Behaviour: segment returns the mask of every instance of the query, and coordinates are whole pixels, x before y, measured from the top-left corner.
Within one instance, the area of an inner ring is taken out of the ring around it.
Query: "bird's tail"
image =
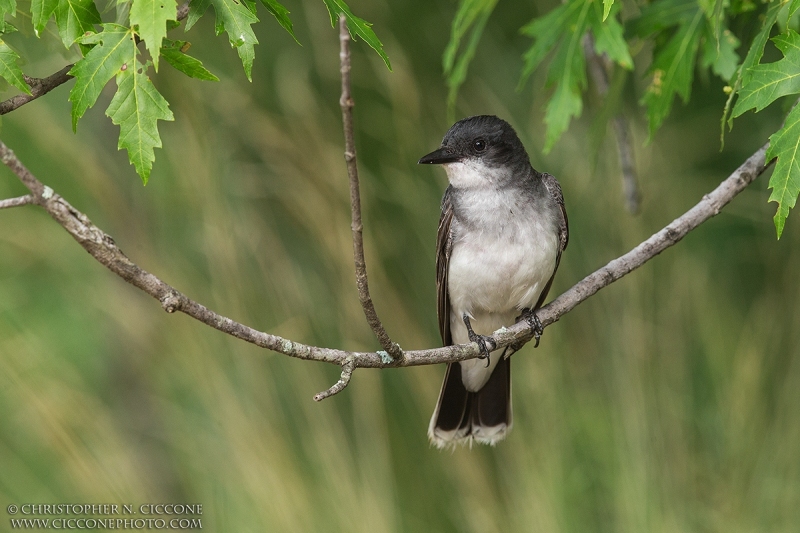
[[[440,448],[470,443],[474,440],[480,443],[493,445],[505,438],[512,426],[511,386],[510,375],[510,359],[502,356],[487,382],[478,392],[468,392],[462,382],[460,363],[452,363],[448,365],[438,402],[430,423],[428,434],[431,443]]]

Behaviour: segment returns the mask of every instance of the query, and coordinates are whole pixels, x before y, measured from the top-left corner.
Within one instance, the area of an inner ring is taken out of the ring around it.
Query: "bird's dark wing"
[[[536,306],[536,310],[541,307],[551,287],[556,272],[559,266],[562,252],[566,249],[569,237],[568,220],[567,214],[565,208],[562,190],[559,183],[555,177],[544,172],[541,176],[544,184],[551,197],[558,207],[560,214],[560,219],[558,222],[559,244],[554,271],[541,294]]]
[[[437,234],[436,263],[437,300],[438,304],[437,308],[440,333],[444,346],[452,345],[452,339],[450,329],[450,306],[448,288],[448,276],[449,264],[453,243],[451,224],[453,217],[453,208],[451,200],[452,188],[448,187],[445,192],[441,207],[442,211]]]

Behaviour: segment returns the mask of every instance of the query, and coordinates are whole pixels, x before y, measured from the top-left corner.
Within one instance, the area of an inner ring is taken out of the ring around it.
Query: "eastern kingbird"
[[[437,242],[438,323],[444,345],[477,342],[482,350],[479,358],[448,365],[438,402],[429,426],[428,437],[439,448],[475,441],[493,445],[504,438],[512,427],[510,357],[514,347],[496,351],[488,335],[525,317],[537,337],[541,334],[541,326],[535,313],[546,297],[568,240],[568,224],[561,188],[556,178],[533,169],[526,151],[513,128],[496,116],[483,115],[466,118],[455,123],[446,134],[439,149],[421,158],[419,164],[443,164],[450,183],[443,196]]]

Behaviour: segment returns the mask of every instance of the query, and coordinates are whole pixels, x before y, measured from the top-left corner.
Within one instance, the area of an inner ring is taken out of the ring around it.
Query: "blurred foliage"
[[[547,330],[540,348],[527,347],[514,357],[515,428],[502,445],[441,453],[428,446],[426,431],[444,369],[358,370],[346,392],[319,404],[310,399],[338,379],[338,367],[294,360],[247,345],[180,315],[168,315],[151,299],[95,263],[45,212],[30,206],[0,212],[0,509],[12,503],[202,502],[206,531],[477,531],[793,531],[800,522],[800,314],[797,308],[800,225],[791,218],[779,243],[772,237],[766,178],[760,178],[717,216],[645,266],[594,296]],[[116,151],[117,129],[102,115],[116,91],[106,86],[73,135],[66,86],[4,117],[0,136],[35,174],[105,229],[134,261],[213,309],[257,328],[316,345],[375,350],[378,346],[363,318],[354,285],[346,171],[342,157],[338,39],[319,0],[303,0],[290,5],[297,44],[275,25],[253,26],[264,52],[254,58],[253,84],[245,83],[235,49],[198,39],[191,50],[220,82],[190,82],[176,70],[162,68],[153,83],[171,104],[176,121],[160,123],[164,147],[147,188],[135,182],[126,155]],[[625,252],[694,204],[776,132],[786,111],[771,106],[757,115],[743,114],[719,153],[718,120],[725,97],[723,81],[698,72],[689,105],[675,107],[650,146],[645,120],[631,122],[644,199],[640,218],[630,218],[623,209],[614,139],[597,120],[603,104],[589,95],[584,112],[545,158],[546,76],[532,73],[529,91],[514,92],[529,39],[518,32],[520,21],[542,16],[553,7],[498,2],[484,31],[456,106],[456,116],[493,112],[514,124],[538,169],[555,174],[563,184],[572,233],[552,293],[554,297],[596,268]],[[394,70],[363,45],[353,47],[353,83],[367,254],[373,298],[390,334],[406,349],[436,346],[434,247],[444,172],[415,166],[416,159],[437,146],[448,126],[440,60],[455,11],[454,3],[351,1],[351,7],[378,28]],[[39,51],[12,33],[7,39],[25,58],[24,73],[43,77],[63,67],[60,36],[48,25]],[[622,108],[631,116],[648,83],[641,50],[634,54],[635,72],[620,84]],[[0,172],[0,199],[27,192],[5,167]],[[203,35],[214,31],[214,21],[206,16],[196,23]],[[767,42],[766,61],[782,57]]]
[[[544,117],[547,134],[543,150],[547,154],[582,110],[587,87],[587,54],[596,54],[606,59],[606,77],[615,77],[613,69],[633,70],[632,53],[646,49],[649,53],[637,54],[650,80],[639,101],[646,109],[650,140],[670,113],[676,96],[689,101],[695,72],[712,73],[728,83],[724,90],[730,95],[722,110],[722,139],[726,122],[731,127],[733,118],[750,109],[761,110],[783,96],[800,94],[800,63],[796,62],[795,19],[800,0],[771,0],[758,7],[748,0],[628,0],[627,5],[613,0],[566,0],[522,26],[520,31],[534,40],[525,54],[519,87],[549,58],[545,67],[547,86],[552,89]],[[216,16],[214,30],[217,35],[225,32],[241,60],[247,79],[251,81],[257,38],[253,27],[259,20],[256,0],[190,0],[180,16],[176,0],[113,0],[105,11],[115,8],[115,17],[104,24],[95,0],[32,0],[18,10],[16,0],[0,1],[0,37],[30,26],[25,34],[41,38],[46,27],[57,30],[63,45],[81,55],[69,73],[77,79],[71,94],[73,127],[114,76],[118,91],[106,113],[120,129],[118,148],[127,150],[130,162],[146,185],[156,156],[154,150],[162,145],[157,121],[174,120],[168,102],[151,82],[148,72],[151,63],[157,73],[162,54],[170,65],[190,77],[210,81],[219,80],[198,59],[185,55],[190,43],[167,39],[167,33],[182,25],[178,19],[186,16],[185,32],[189,32],[212,5]],[[453,122],[457,97],[498,0],[460,0],[443,55],[443,68],[448,87],[447,118]],[[774,219],[778,239],[800,191],[800,145],[791,119],[772,136],[769,157],[777,159],[769,200],[779,204]],[[344,16],[351,33],[373,48],[391,71],[391,62],[370,23],[354,14],[344,0],[324,0],[333,27]],[[0,38],[0,78],[30,95],[19,61],[21,56]],[[261,0],[264,7],[299,44],[288,9],[277,0]],[[760,64],[765,46],[776,24],[780,32],[774,42],[787,55],[782,62]],[[742,62],[736,48],[757,28],[758,32],[748,42]],[[617,95],[607,98],[607,108],[618,106]],[[141,41],[151,59],[142,59]],[[731,103],[741,94],[731,112]]]
[[[18,11],[16,0],[2,0],[0,4],[0,36],[13,33],[26,26],[29,21],[33,31],[22,31],[27,36],[41,38],[51,19],[66,49],[74,48],[82,56],[68,73],[77,80],[70,94],[74,131],[80,118],[95,103],[100,93],[112,77],[116,77],[117,89],[115,97],[106,113],[120,129],[118,148],[127,150],[130,161],[146,186],[155,158],[154,149],[162,146],[157,120],[174,120],[168,102],[151,82],[148,72],[151,61],[139,58],[144,55],[139,47],[141,41],[148,52],[154,69],[158,73],[159,59],[163,55],[168,63],[189,77],[210,81],[218,81],[216,76],[203,67],[199,60],[185,54],[190,44],[181,40],[177,48],[175,42],[166,38],[167,32],[180,26],[178,19],[186,16],[185,32],[189,31],[212,5],[216,15],[215,34],[227,33],[231,47],[238,51],[247,79],[251,81],[257,38],[251,26],[259,21],[256,0],[192,0],[188,2],[188,11],[179,17],[177,0],[112,0],[108,7],[115,7],[115,17],[103,24],[95,0],[33,0]],[[377,52],[391,71],[390,62],[370,23],[354,15],[344,0],[322,0],[330,13],[332,25],[341,16],[345,17],[352,35],[362,39]],[[18,61],[21,56],[0,39],[0,78],[26,93],[31,94]],[[297,42],[288,9],[276,0],[262,0],[262,4]],[[98,24],[102,30],[95,34]]]
[[[651,140],[670,113],[676,96],[680,96],[684,103],[689,101],[695,72],[713,73],[729,84],[724,89],[730,95],[722,111],[722,140],[726,123],[731,127],[733,118],[752,108],[762,109],[781,96],[800,94],[800,62],[796,61],[795,32],[788,27],[799,25],[793,17],[800,6],[800,0],[773,0],[764,2],[760,10],[750,1],[700,0],[630,0],[622,10],[614,0],[566,0],[545,14],[538,15],[519,31],[535,40],[525,53],[520,86],[550,57],[545,70],[549,87],[553,87],[544,118],[547,134],[543,152],[548,153],[567,129],[572,119],[582,114],[584,93],[588,90],[586,53],[596,54],[606,60],[607,77],[614,77],[614,68],[633,69],[631,53],[644,48],[650,53],[639,53],[638,61],[646,67],[650,81],[640,100],[645,109]],[[452,109],[496,0],[461,0],[452,27],[450,41],[444,55],[445,74],[450,88],[448,107]],[[770,184],[773,192],[769,199],[779,204],[774,219],[778,239],[800,191],[800,142],[793,127],[794,117],[790,118],[771,139],[769,158],[777,158],[777,165]],[[780,63],[760,64],[766,42],[777,22],[782,33],[775,37],[776,45],[788,56]],[[743,35],[749,37],[754,28],[761,28],[745,49],[745,59],[741,62],[737,51]],[[458,57],[459,45],[469,29],[470,39]],[[737,95],[742,95],[729,118],[730,105]],[[612,96],[605,105],[614,107],[618,99]],[[754,19],[753,10],[764,11]]]

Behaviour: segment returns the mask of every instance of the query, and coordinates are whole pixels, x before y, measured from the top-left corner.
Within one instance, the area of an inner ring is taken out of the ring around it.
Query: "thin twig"
[[[21,206],[33,203],[34,199],[33,195],[28,194],[20,197],[0,200],[0,209],[3,209]]]
[[[537,313],[543,325],[551,324],[599,290],[624,276],[678,242],[687,234],[709,219],[719,214],[720,210],[770,166],[774,160],[765,163],[765,155],[770,143],[767,143],[752,155],[727,178],[711,192],[703,196],[699,202],[685,213],[627,253],[589,275],[551,302]],[[519,324],[513,327],[518,328]]]
[[[402,359],[403,353],[398,344],[392,342],[377,315],[369,291],[363,244],[361,208],[352,111],[354,104],[351,94],[350,74],[351,70],[349,45],[350,39],[345,18],[342,14],[339,19],[340,39],[340,52],[342,87],[340,105],[342,110],[345,144],[345,159],[347,166],[350,188],[350,198],[352,218],[351,226],[353,237],[354,258],[357,288],[360,300],[366,319],[383,348],[393,360]]]
[[[128,258],[117,246],[112,238],[94,225],[87,217],[42,183],[26,168],[6,145],[0,141],[0,158],[33,194],[35,203],[42,206],[92,257],[125,280],[161,302],[162,307],[168,312],[180,311],[220,331],[259,346],[296,358],[333,363],[342,366],[351,358],[354,368],[378,368],[414,366],[461,361],[474,358],[479,354],[478,344],[472,343],[422,350],[405,351],[403,359],[392,361],[377,352],[358,352],[311,346],[259,331],[218,314],[184,295],[154,275],[142,269]],[[766,144],[756,152],[714,190],[706,195],[691,209],[632,250],[589,275],[546,306],[536,312],[543,326],[548,326],[601,289],[637,268],[680,240],[689,232],[716,214],[751,182],[765,170]],[[531,332],[526,322],[522,321],[508,328],[502,328],[491,335],[498,349],[530,340]]]
[[[0,115],[6,114],[44,95],[73,78],[74,77],[68,74],[74,64],[70,64],[53,74],[44,78],[36,78],[24,76],[25,81],[29,86],[31,91],[31,95],[23,94],[14,96],[4,101],[0,102]],[[187,2],[178,7],[176,20],[181,21],[188,16],[189,8],[189,3]]]
[[[623,114],[619,113],[613,117],[612,122],[617,142],[618,153],[622,178],[623,191],[627,210],[632,214],[638,214],[640,207],[641,196],[638,184],[628,123]],[[609,76],[610,62],[596,53],[592,35],[587,33],[583,42],[585,55],[588,61],[589,71],[599,96],[604,97],[608,94],[609,86]]]
[[[341,377],[333,386],[326,390],[315,395],[313,399],[319,402],[342,391],[349,383],[355,368],[355,361],[353,357],[348,357],[342,365]]]

